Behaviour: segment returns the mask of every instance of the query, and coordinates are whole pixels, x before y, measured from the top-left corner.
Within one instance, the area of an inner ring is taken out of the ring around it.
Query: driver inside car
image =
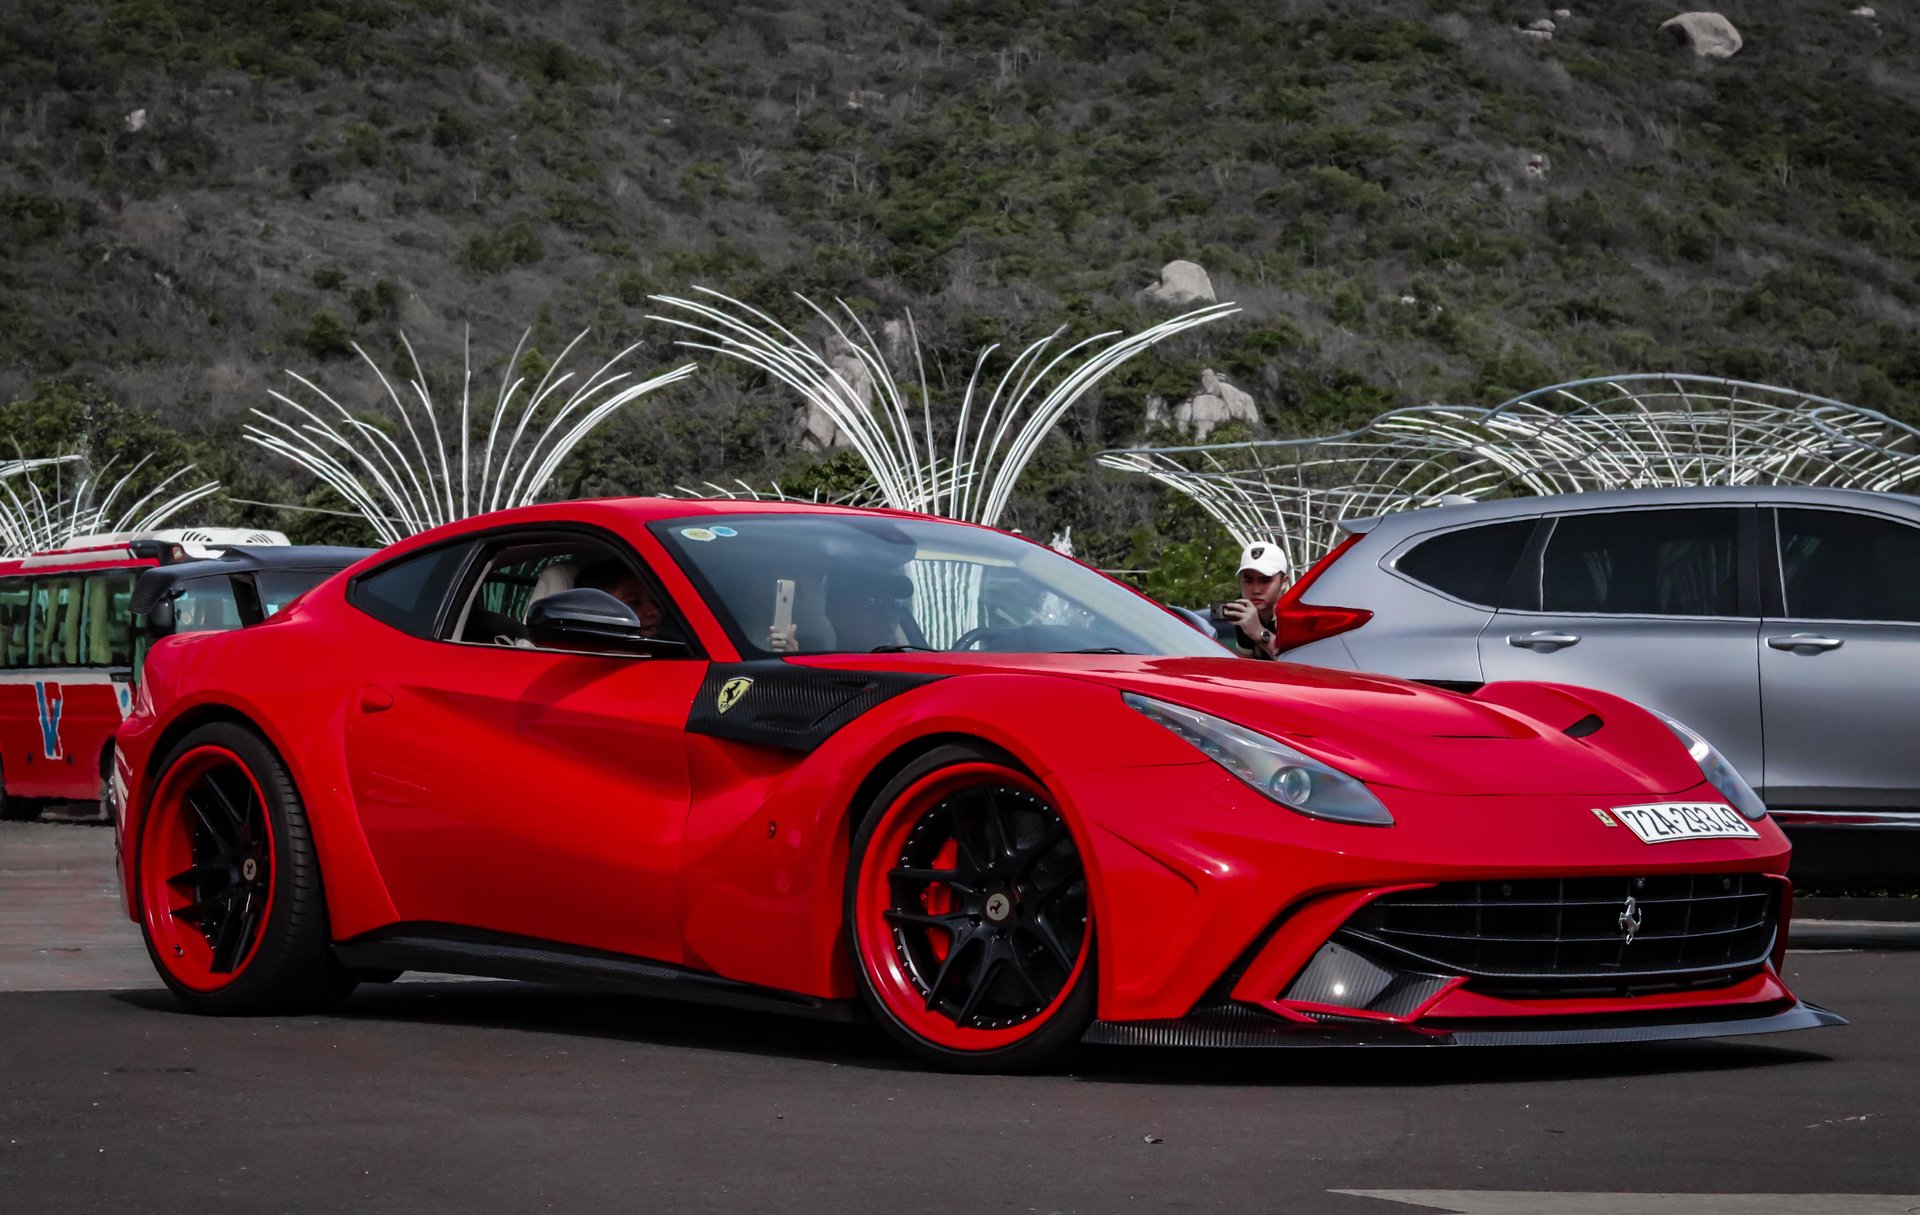
[[[929,648],[924,634],[912,613],[913,582],[898,572],[838,569],[827,576],[823,607],[836,642],[832,647],[845,652],[864,652],[893,647]],[[778,624],[769,627],[769,648],[779,652],[798,652],[801,648],[800,627],[797,623],[781,628]]]

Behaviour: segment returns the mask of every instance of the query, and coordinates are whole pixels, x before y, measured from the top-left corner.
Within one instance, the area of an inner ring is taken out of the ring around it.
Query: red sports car
[[[1239,1046],[1605,1042],[1745,1034],[1841,1023],[1792,996],[1780,977],[1790,902],[1787,841],[1731,767],[1686,727],[1600,692],[1534,683],[1490,684],[1470,696],[1401,680],[1236,659],[1162,606],[1017,535],[907,514],[758,503],[607,500],[537,506],[478,517],[407,539],[327,581],[266,622],[236,632],[173,637],[155,646],[116,758],[128,792],[117,828],[127,897],[162,979],[192,1008],[233,1013],[306,1009],[405,968],[572,982],[822,1017],[871,1016],[920,1057],[949,1068],[1000,1070],[1046,1066],[1078,1042]]]

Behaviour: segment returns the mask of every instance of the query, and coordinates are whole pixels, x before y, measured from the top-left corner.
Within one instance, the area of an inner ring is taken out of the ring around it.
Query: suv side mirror
[[[526,622],[527,637],[537,646],[545,648],[660,657],[685,657],[691,650],[684,642],[646,637],[636,612],[606,591],[581,587],[544,597],[532,603]]]

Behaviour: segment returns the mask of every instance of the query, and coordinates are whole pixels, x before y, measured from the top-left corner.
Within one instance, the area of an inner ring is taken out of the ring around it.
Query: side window
[[[539,599],[567,590],[586,588],[605,590],[631,607],[652,637],[685,641],[687,637],[654,579],[611,545],[584,537],[557,537],[530,541],[497,543],[490,551],[460,613],[446,625],[447,639],[470,643],[527,647],[526,622],[531,608]]]
[[[1885,518],[1838,511],[1782,508],[1777,513],[1786,614],[1791,618],[1899,622],[1920,622],[1920,529]]]
[[[232,579],[227,574],[191,579],[183,583],[175,590],[173,633],[228,630],[240,627],[243,621],[235,596]]]
[[[111,571],[87,575],[85,582],[85,664],[95,666],[128,667],[132,660],[132,623],[130,611],[131,590],[135,575],[133,571]]]
[[[1407,577],[1449,595],[1486,608],[1497,608],[1514,568],[1536,524],[1532,518],[1476,526],[1448,532],[1421,541],[1395,562],[1395,568]]]
[[[47,667],[66,667],[81,665],[82,617],[84,608],[83,579],[75,575],[40,577],[32,582],[29,609],[28,665]]]
[[[393,561],[356,578],[349,592],[349,602],[376,619],[418,637],[431,638],[438,611],[471,546],[455,543]]]
[[[316,586],[337,571],[323,570],[273,570],[256,572],[253,579],[263,616],[271,617],[295,598]]]
[[[1730,509],[1636,510],[1560,517],[1544,553],[1542,607],[1544,611],[1675,616],[1733,616],[1739,613],[1736,565],[1737,511]]]
[[[30,582],[24,578],[0,579],[0,666],[11,669],[26,667],[29,610]]]

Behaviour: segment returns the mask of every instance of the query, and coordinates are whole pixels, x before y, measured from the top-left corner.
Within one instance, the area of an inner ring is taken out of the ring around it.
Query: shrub
[[[457,259],[462,266],[479,273],[498,273],[512,266],[536,263],[544,256],[544,249],[532,224],[523,219],[506,224],[496,234],[474,233],[469,236]]]
[[[327,359],[345,356],[352,353],[352,343],[351,334],[343,322],[326,310],[319,310],[314,313],[307,328],[299,337],[299,345],[314,359]]]

